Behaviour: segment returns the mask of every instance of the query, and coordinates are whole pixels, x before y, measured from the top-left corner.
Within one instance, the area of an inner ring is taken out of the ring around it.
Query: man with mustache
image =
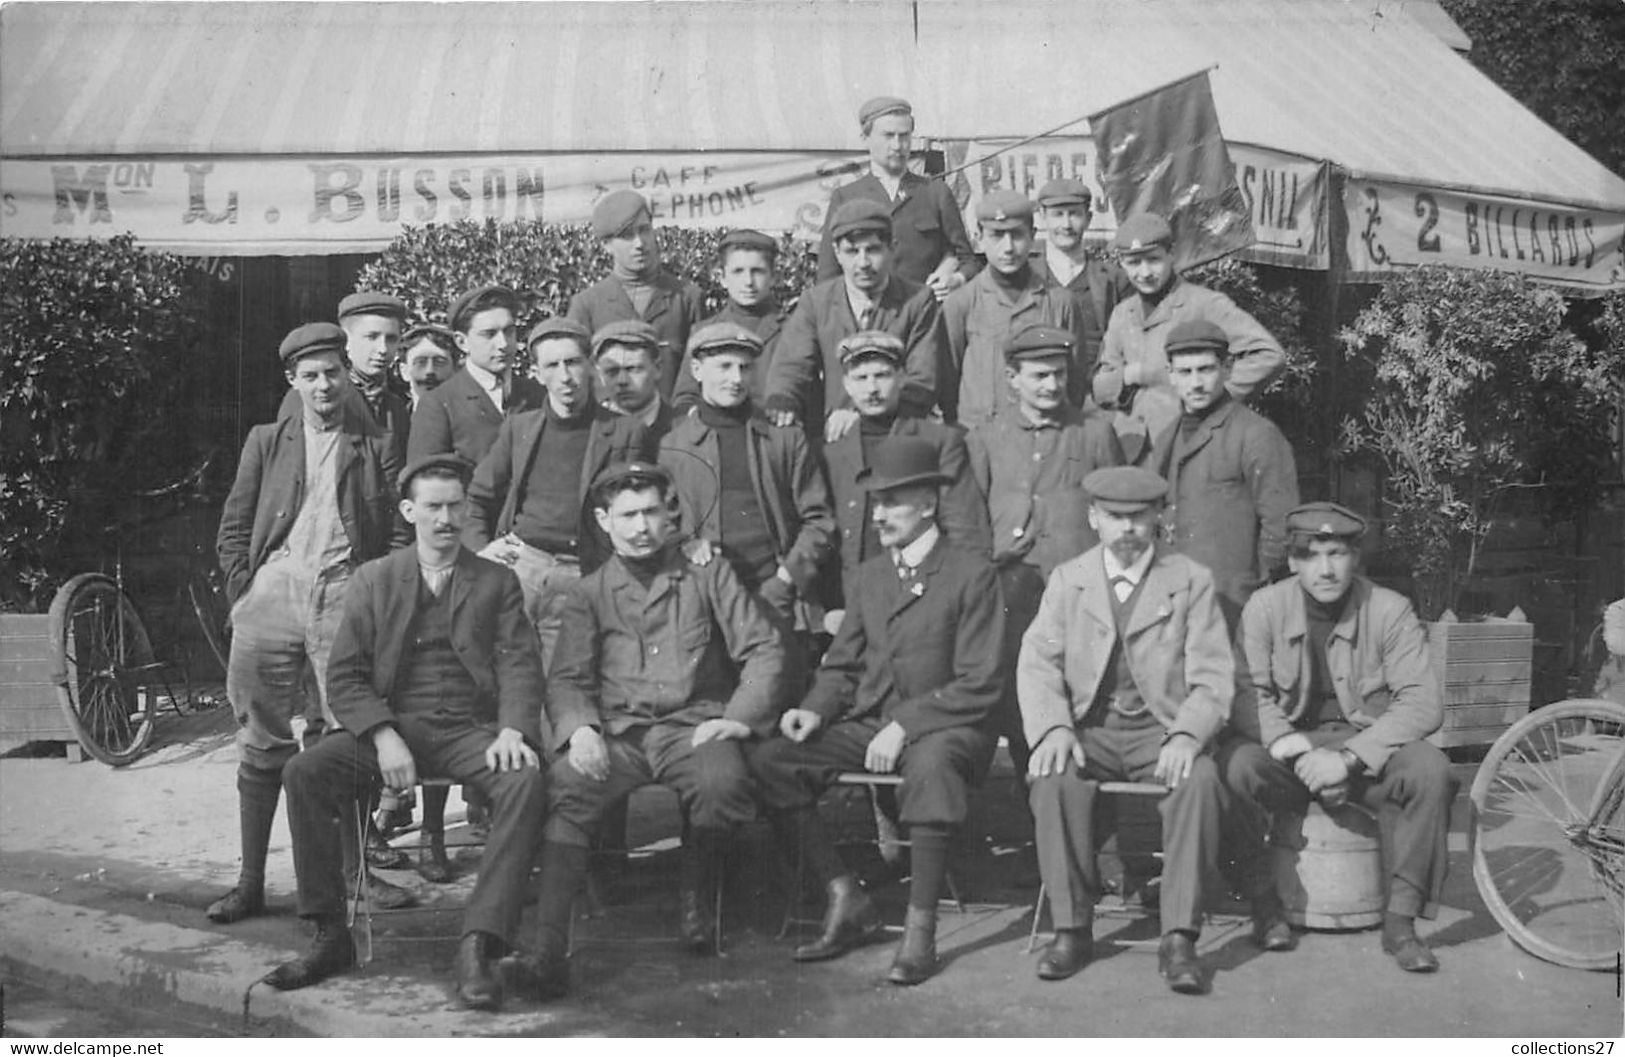
[[[400,377],[407,386],[411,406],[414,410],[424,395],[449,379],[458,369],[458,352],[453,333],[446,327],[431,323],[420,323],[409,328],[402,336],[401,345],[402,353],[399,366]]]
[[[712,949],[717,925],[710,913],[720,862],[734,827],[755,817],[754,786],[741,749],[745,742],[770,731],[778,709],[782,650],[772,624],[726,560],[694,565],[677,545],[670,507],[671,478],[658,464],[631,461],[607,468],[592,489],[592,514],[614,548],[612,558],[571,586],[556,658],[551,666],[547,713],[553,737],[549,816],[545,825],[534,957],[527,965],[543,998],[562,996],[568,989],[568,932],[572,901],[586,874],[589,852],[609,806],[652,781],[677,791],[687,823],[681,883],[681,935],[695,954]]]
[[[1028,772],[1038,858],[1057,935],[1037,965],[1041,980],[1063,980],[1084,968],[1093,956],[1093,905],[1101,893],[1093,810],[1098,781],[1160,782],[1171,790],[1161,801],[1164,858],[1158,967],[1171,990],[1200,995],[1208,985],[1194,949],[1203,917],[1202,881],[1217,869],[1222,787],[1208,748],[1225,726],[1235,694],[1235,659],[1208,570],[1156,544],[1167,482],[1136,466],[1094,470],[1082,483],[1092,499],[1087,517],[1101,544],[1055,569],[1023,640],[1017,668],[1018,695],[1031,753]]]

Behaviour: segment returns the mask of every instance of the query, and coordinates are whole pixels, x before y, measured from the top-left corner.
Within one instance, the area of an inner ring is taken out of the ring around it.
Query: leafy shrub
[[[0,511],[0,609],[37,604],[64,573],[55,563],[76,537],[114,523],[120,499],[182,463],[165,457],[173,451],[190,316],[184,262],[176,256],[144,252],[127,233],[105,241],[0,239]]]
[[[1286,358],[1283,369],[1263,392],[1250,399],[1254,407],[1281,427],[1297,447],[1304,447],[1312,438],[1311,400],[1317,365],[1315,356],[1303,332],[1304,307],[1298,291],[1291,285],[1268,291],[1261,282],[1257,269],[1230,256],[1203,265],[1186,273],[1184,278],[1223,293],[1260,322],[1280,343]]]

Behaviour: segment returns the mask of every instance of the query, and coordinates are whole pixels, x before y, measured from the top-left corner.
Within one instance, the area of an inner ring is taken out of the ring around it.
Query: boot
[[[888,979],[893,985],[906,986],[918,985],[934,975],[938,967],[935,939],[937,916],[934,908],[928,909],[909,906],[906,913],[904,936],[888,974]]]
[[[701,955],[714,953],[717,947],[719,923],[714,919],[713,908],[720,879],[722,850],[720,846],[726,835],[696,829],[682,847],[682,867],[680,879],[680,935],[685,946],[693,953]]]
[[[366,896],[368,904],[372,910],[396,910],[409,908],[417,905],[417,899],[410,891],[369,872],[366,876]],[[350,882],[350,890],[359,894],[358,877],[351,877]]]
[[[443,832],[421,831],[419,835],[419,843],[416,867],[418,873],[424,880],[437,884],[445,884],[451,882],[455,875],[453,868],[446,854]]]
[[[569,965],[567,956],[563,952],[550,950],[532,954],[519,954],[511,959],[519,988],[538,1001],[547,1001],[564,997],[569,993]]]
[[[376,869],[392,869],[405,868],[410,864],[406,853],[391,846],[379,830],[368,826],[366,837],[366,847],[365,852],[369,867]]]
[[[495,1011],[500,1008],[502,995],[500,983],[493,969],[491,958],[495,938],[486,933],[475,931],[463,936],[456,955],[455,964],[457,998],[468,1009]]]
[[[793,956],[795,961],[812,962],[833,959],[853,948],[873,940],[884,929],[877,910],[854,876],[848,874],[836,878],[828,883],[828,900],[820,937],[812,943],[798,947]]]
[[[303,956],[278,966],[264,976],[262,981],[277,990],[291,990],[305,987],[352,968],[355,963],[355,950],[351,936],[341,917],[322,917],[316,919],[316,930],[311,949]]]
[[[1416,934],[1414,928],[1414,918],[1390,912],[1385,912],[1382,933],[1382,947],[1385,952],[1393,956],[1402,970],[1414,973],[1429,973],[1437,971],[1439,967],[1438,959]]]
[[[207,918],[215,923],[230,924],[264,912],[263,887],[250,887],[239,881],[239,884],[219,899],[210,904],[206,911]]]
[[[1251,901],[1252,937],[1256,946],[1265,951],[1276,952],[1290,951],[1296,948],[1298,940],[1288,921],[1281,901],[1274,889],[1270,889],[1254,896]]]
[[[1066,979],[1080,971],[1092,960],[1093,950],[1092,927],[1057,928],[1053,941],[1040,958],[1037,968],[1037,975],[1041,980],[1054,981]]]
[[[1169,988],[1177,993],[1197,995],[1205,992],[1205,984],[1200,963],[1197,957],[1192,936],[1188,932],[1174,931],[1164,935],[1159,946],[1158,959],[1159,972],[1165,978]]]

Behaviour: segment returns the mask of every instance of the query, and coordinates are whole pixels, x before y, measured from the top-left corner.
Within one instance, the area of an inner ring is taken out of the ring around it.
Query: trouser
[[[1383,856],[1389,875],[1385,909],[1400,916],[1432,918],[1437,910],[1448,865],[1449,811],[1457,786],[1444,753],[1430,744],[1416,740],[1393,752],[1379,776],[1363,775],[1350,779],[1349,800],[1376,812]],[[1263,811],[1304,813],[1312,796],[1289,765],[1273,759],[1261,745],[1238,737],[1225,741],[1216,754],[1224,783],[1231,792],[1227,830],[1240,871],[1238,882],[1249,899],[1272,891],[1273,877],[1264,838],[1266,827]],[[1337,749],[1343,740],[1326,745]]]
[[[323,720],[329,730],[337,728],[326,700],[326,672],[329,653],[342,614],[343,600],[350,574],[344,566],[314,576],[289,559],[275,559],[262,566],[232,610],[233,635],[227,673],[227,693],[239,726],[236,741],[242,764],[262,770],[276,770],[300,749],[291,725],[295,716]]]
[[[805,694],[810,680],[809,652],[807,638],[809,629],[798,629],[797,611],[799,595],[796,587],[786,584],[775,575],[755,584],[742,575],[741,580],[758,598],[767,617],[779,634],[783,648],[783,664],[781,674],[781,692],[785,700],[799,701]]]
[[[443,776],[478,788],[493,803],[493,820],[473,891],[464,915],[464,934],[477,931],[493,935],[514,944],[528,877],[541,836],[546,804],[545,776],[537,767],[499,773],[487,767],[484,755],[499,731],[495,724],[476,725],[465,716],[440,718],[403,716],[396,721],[421,775]],[[381,781],[372,739],[340,730],[288,762],[283,773],[298,889],[298,912],[305,917],[343,914],[346,888],[340,866],[340,831],[335,820],[355,810],[357,802]]]
[[[897,790],[900,821],[906,825],[960,826],[967,818],[969,789],[985,775],[996,744],[990,732],[968,726],[943,728],[923,735],[903,747],[897,768],[903,779]],[[814,733],[807,741],[797,743],[783,737],[772,737],[752,747],[749,763],[760,784],[763,802],[771,812],[813,806],[841,772],[865,770],[866,746],[886,723],[877,716],[837,723]]]
[[[1005,635],[1001,655],[1004,670],[1014,674],[1024,634],[1037,613],[1045,585],[1041,570],[1036,566],[1022,562],[1012,562],[999,567],[999,577],[1005,612]],[[1006,739],[1015,773],[1024,780],[1030,754],[1017,695],[1016,680],[1012,677],[1006,680],[1005,692],[992,717],[995,735]]]
[[[754,784],[738,740],[713,740],[694,748],[691,741],[695,726],[679,723],[658,723],[630,728],[621,734],[604,736],[609,758],[609,776],[603,782],[590,778],[565,761],[558,762],[549,773],[550,810],[545,827],[546,841],[590,847],[611,804],[618,804],[642,785],[657,783],[671,787],[679,797],[688,826],[694,830],[726,831],[756,817]]]
[[[512,568],[520,582],[526,615],[536,632],[541,645],[544,667],[551,663],[562,627],[565,604],[569,586],[582,576],[579,560],[575,555],[555,554],[524,543]]]
[[[1084,928],[1092,924],[1093,906],[1103,891],[1097,856],[1095,801],[1100,780],[1155,782],[1155,770],[1166,729],[1154,721],[1128,727],[1116,727],[1109,724],[1082,727],[1077,733],[1086,761],[1081,771],[1070,758],[1063,773],[1032,779],[1029,790],[1040,870],[1049,899],[1052,919],[1057,928]],[[1187,778],[1160,800],[1164,852],[1160,912],[1163,932],[1201,930],[1203,884],[1215,875],[1220,837],[1222,787],[1214,760],[1205,754],[1197,757]]]

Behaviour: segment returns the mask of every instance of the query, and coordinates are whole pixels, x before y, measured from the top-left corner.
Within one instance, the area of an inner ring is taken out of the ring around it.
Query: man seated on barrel
[[[1407,599],[1360,576],[1358,542],[1366,527],[1364,519],[1334,502],[1302,504],[1287,515],[1291,577],[1254,593],[1242,612],[1242,643],[1257,702],[1238,705],[1234,725],[1241,734],[1218,753],[1225,784],[1236,794],[1234,826],[1245,894],[1253,900],[1254,938],[1265,949],[1286,950],[1295,945],[1272,880],[1260,810],[1303,813],[1312,796],[1331,808],[1351,801],[1376,813],[1389,874],[1381,944],[1406,972],[1433,972],[1438,959],[1415,933],[1414,919],[1434,917],[1447,868],[1448,813],[1456,785],[1443,752],[1422,739],[1440,727],[1444,715],[1430,667],[1426,637]]]
[[[643,785],[658,781],[678,793],[689,831],[683,847],[679,931],[690,949],[701,954],[713,947],[717,923],[710,916],[721,856],[735,826],[756,817],[754,785],[740,745],[771,730],[776,717],[784,648],[772,622],[726,560],[695,565],[677,545],[670,506],[671,480],[663,466],[634,461],[607,467],[592,489],[593,512],[614,548],[614,557],[570,587],[547,702],[555,752],[568,752],[550,771],[551,812],[546,822],[535,950],[542,997],[558,997],[568,990],[568,928],[573,898],[586,875],[589,852],[607,809]]]
[[[492,962],[516,936],[528,873],[539,840],[545,807],[545,781],[538,767],[539,705],[545,690],[535,635],[525,616],[520,586],[512,571],[481,559],[461,545],[470,466],[450,453],[417,460],[400,473],[400,514],[414,528],[416,543],[360,567],[350,586],[328,666],[329,705],[343,727],[288,762],[283,775],[297,876],[299,913],[317,927],[310,952],[271,971],[264,981],[281,990],[305,987],[351,967],[356,954],[346,924],[338,816],[354,811],[357,797],[380,783],[395,789],[413,788],[420,775],[442,776],[477,788],[492,804],[493,822],[465,919],[456,961],[457,998],[470,1009],[497,1009],[503,995]]]
[[[828,902],[819,939],[794,951],[797,961],[827,960],[878,934],[882,926],[876,910],[821,825],[816,802],[843,770],[902,775],[897,801],[911,847],[911,880],[904,938],[889,973],[892,984],[917,985],[936,972],[936,909],[952,835],[966,818],[969,789],[986,772],[996,743],[987,723],[1004,690],[999,660],[1004,620],[996,572],[983,553],[945,539],[936,523],[945,484],[935,443],[918,438],[889,438],[875,448],[860,481],[869,491],[882,552],[864,563],[851,586],[844,617],[806,698],[780,718],[781,737],[764,742],[750,757],[775,834],[786,851],[793,850],[827,888]]]
[[[1081,970],[1092,958],[1093,905],[1101,892],[1092,812],[1099,780],[1161,783],[1170,790],[1161,800],[1164,854],[1159,970],[1176,993],[1199,994],[1208,986],[1194,948],[1202,920],[1202,883],[1217,867],[1222,789],[1217,768],[1206,751],[1227,722],[1235,692],[1235,659],[1210,572],[1205,568],[1156,544],[1167,485],[1158,475],[1133,466],[1092,471],[1082,483],[1093,499],[1087,516],[1101,543],[1054,569],[1024,638],[1017,666],[1018,696],[1031,750],[1028,771],[1040,870],[1047,890],[1057,938],[1037,965],[1040,979],[1061,980]]]

